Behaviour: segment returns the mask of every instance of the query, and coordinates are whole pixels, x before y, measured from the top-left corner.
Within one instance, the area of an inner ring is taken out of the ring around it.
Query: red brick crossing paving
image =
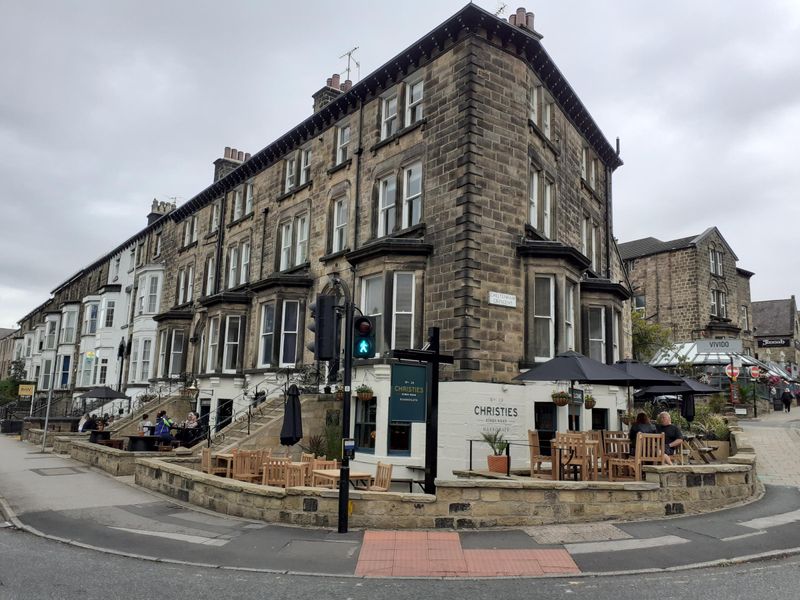
[[[508,576],[539,576],[555,574],[573,574],[581,572],[566,550],[558,549],[462,549],[458,533],[453,532],[399,531],[366,531],[364,537],[355,574],[371,577],[413,576],[418,577],[485,577]]]

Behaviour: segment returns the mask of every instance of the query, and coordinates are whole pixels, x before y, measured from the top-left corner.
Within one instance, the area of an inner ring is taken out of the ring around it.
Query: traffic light
[[[364,316],[359,316],[354,319],[353,324],[353,357],[362,359],[373,358],[376,352],[376,335],[374,322],[371,318]]]
[[[314,341],[307,344],[307,348],[313,352],[316,360],[332,360],[336,355],[336,344],[337,322],[336,306],[337,300],[335,296],[327,295],[318,295],[315,303],[310,306],[311,321],[307,328],[314,333]]]

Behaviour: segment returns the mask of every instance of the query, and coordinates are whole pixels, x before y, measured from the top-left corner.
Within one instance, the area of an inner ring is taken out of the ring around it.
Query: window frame
[[[393,92],[381,97],[381,131],[380,140],[388,139],[399,131],[399,98],[396,88]],[[391,103],[394,102],[393,114],[391,111]]]
[[[280,241],[279,264],[279,271],[287,270],[293,266],[292,255],[293,231],[293,220],[289,219],[280,224]]]
[[[362,277],[360,282],[361,288],[361,306],[365,316],[372,318],[375,325],[376,341],[376,356],[380,356],[385,352],[383,331],[385,322],[386,302],[385,278],[383,274],[377,274]],[[380,300],[376,305],[380,312],[371,311],[368,302],[367,293],[370,286],[370,282],[373,282],[380,295]]]
[[[376,237],[380,238],[389,235],[396,230],[397,191],[397,183],[395,175],[391,175],[378,180],[378,219]],[[387,204],[387,200],[391,195],[391,204]]]
[[[239,246],[235,244],[228,248],[227,257],[227,284],[226,289],[232,289],[238,285],[238,281],[237,279],[239,271]]]
[[[179,375],[182,373],[183,365],[183,360],[185,340],[185,335],[183,329],[173,329],[170,336],[171,344],[169,356],[169,371],[168,375]],[[180,337],[180,344],[175,343],[178,336]],[[176,369],[176,356],[177,358],[177,372]]]
[[[206,260],[206,270],[207,268],[205,287],[205,291],[206,297],[215,294],[216,256],[212,254]]]
[[[300,300],[284,299],[282,303],[280,344],[279,353],[279,367],[284,368],[293,368],[297,365],[300,352],[298,346],[300,335],[300,323],[301,319],[300,310]],[[286,307],[291,304],[296,305],[296,321],[294,325],[294,330],[287,329],[287,318],[288,312]],[[294,336],[294,362],[285,361],[287,346],[287,336]]]
[[[254,185],[251,181],[245,184],[244,215],[245,216],[250,215],[254,209]]]
[[[164,329],[159,332],[159,338],[158,342],[159,348],[157,368],[157,377],[166,377],[167,373],[166,372],[167,362],[166,364],[168,331]]]
[[[406,82],[405,91],[405,111],[404,126],[407,127],[416,123],[424,118],[424,81],[422,77]],[[420,90],[420,95],[418,100],[414,101],[413,96],[414,90],[418,85]]]
[[[310,223],[310,218],[308,213],[303,213],[295,216],[295,226],[294,231],[295,235],[294,244],[294,255],[293,266],[299,266],[309,261],[309,245]]]
[[[341,252],[347,248],[347,234],[349,206],[346,196],[341,196],[333,200],[333,219],[332,228],[331,253]]]
[[[603,363],[607,363],[606,352],[607,345],[606,322],[606,306],[590,305],[587,308],[587,338],[589,346],[588,356]],[[601,338],[592,338],[592,315],[593,311],[600,311],[600,326]],[[596,358],[592,356],[592,344],[600,344],[601,354],[601,358]]]
[[[564,303],[565,344],[567,351],[576,351],[576,306],[577,304],[575,296],[578,288],[577,284],[567,279],[565,288]]]
[[[152,339],[148,338],[144,338],[142,341],[141,350],[140,366],[141,374],[139,380],[141,381],[145,381],[149,380],[152,348]],[[100,369],[102,373],[102,364]]]
[[[220,226],[221,200],[217,200],[211,204],[211,210],[209,228],[209,233],[213,233],[218,231]]]
[[[422,162],[417,161],[403,168],[403,187],[402,210],[402,225],[403,229],[411,227],[423,222],[423,208],[424,192]],[[419,191],[414,195],[409,195],[409,190],[411,186],[411,176],[416,168],[419,168]],[[414,206],[418,206],[418,220],[414,221],[413,218],[414,214],[413,209]]]
[[[217,355],[219,348],[219,343],[221,319],[221,316],[215,316],[208,319],[208,329],[209,333],[208,338],[208,346],[206,360],[206,373],[212,373],[216,371]]]
[[[296,187],[297,169],[297,156],[292,155],[284,159],[284,193],[287,193]]]
[[[107,299],[105,303],[104,313],[103,320],[103,328],[113,328],[116,301],[114,300]]]
[[[336,137],[335,152],[335,164],[338,165],[342,164],[348,160],[349,156],[349,146],[351,139],[351,128],[349,124],[345,124],[337,127],[335,133]]]
[[[264,302],[261,306],[260,314],[259,335],[259,347],[258,362],[260,368],[271,368],[274,357],[274,348],[276,316],[276,306],[275,302]],[[271,326],[267,332],[266,327],[267,322],[266,318],[268,310],[271,310]],[[269,361],[265,361],[267,348],[269,352]]]
[[[532,357],[534,362],[543,362],[552,359],[555,355],[555,276],[550,274],[535,274],[533,278],[533,296],[531,306],[531,332],[532,338],[531,343]],[[537,280],[548,281],[548,314],[539,314],[537,311]],[[537,321],[545,321],[548,325],[548,355],[543,355],[538,354],[539,341],[537,339]]]
[[[299,184],[303,185],[311,181],[311,161],[313,157],[311,148],[300,149],[300,175]]]
[[[242,340],[242,324],[243,318],[239,315],[226,315],[225,320],[225,333],[223,347],[222,368],[222,372],[229,374],[236,373],[239,367],[239,351]],[[236,341],[228,339],[232,330],[231,323],[236,320]],[[227,366],[232,359],[232,367]]]
[[[410,337],[408,349],[414,349],[414,325],[416,309],[416,274],[412,271],[397,271],[393,273],[392,300],[391,345],[391,349],[397,348],[398,315],[410,315],[409,332]],[[398,303],[399,278],[410,276],[411,280],[410,302],[411,302],[410,310],[398,310]]]
[[[251,243],[248,239],[241,242],[239,249],[239,274],[238,285],[242,285],[249,282],[249,271],[250,263]]]
[[[60,343],[63,344],[74,344],[75,340],[76,331],[77,311],[71,310],[63,311],[62,332]]]

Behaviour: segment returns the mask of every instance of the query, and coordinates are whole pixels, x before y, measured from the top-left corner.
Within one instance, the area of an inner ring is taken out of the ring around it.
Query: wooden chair
[[[393,465],[380,462],[377,462],[376,475],[372,483],[365,487],[359,487],[356,489],[367,491],[384,492],[388,492],[391,485],[391,477]]]
[[[663,434],[649,434],[637,433],[635,452],[634,456],[630,458],[609,458],[609,481],[620,480],[619,472],[615,469],[628,469],[632,470],[634,479],[638,481],[642,479],[642,466],[645,464],[664,464],[664,450],[665,446]]]
[[[302,464],[287,464],[285,467],[285,472],[284,487],[288,488],[291,487],[300,487],[306,485],[306,467]]]
[[[590,430],[585,432],[586,440],[595,442],[594,448],[595,450],[595,462],[598,475],[604,473],[605,473],[606,465],[605,451],[603,441],[603,431],[599,430]]]
[[[254,482],[258,481],[261,477],[261,451],[239,451],[233,458],[232,478],[239,481]]]
[[[306,481],[305,485],[311,486],[312,480],[311,482],[312,477],[311,472],[313,464],[317,457],[311,453],[302,453],[300,461],[303,465]]]
[[[603,437],[603,464],[602,471],[607,478],[609,471],[609,462],[611,458],[625,459],[630,458],[630,440],[627,434],[620,432],[604,432]]]
[[[262,484],[266,485],[283,486],[286,478],[286,468],[289,462],[289,458],[282,458],[270,457],[263,465]]]
[[[550,462],[550,457],[542,454],[540,448],[540,441],[538,431],[532,430],[528,430],[528,441],[530,457],[530,463],[531,477],[533,477],[537,474],[543,472],[542,463],[546,461]]]

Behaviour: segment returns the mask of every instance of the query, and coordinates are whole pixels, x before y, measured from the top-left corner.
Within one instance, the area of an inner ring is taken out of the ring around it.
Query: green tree
[[[643,317],[639,311],[634,310],[632,313],[632,344],[633,354],[635,359],[643,362],[648,361],[661,349],[672,347],[670,329],[657,323],[648,321]]]
[[[7,379],[0,380],[0,405],[10,402],[17,399],[18,386],[20,381],[24,381],[26,374],[24,368],[24,361],[20,360],[14,360],[10,366],[10,375]]]

